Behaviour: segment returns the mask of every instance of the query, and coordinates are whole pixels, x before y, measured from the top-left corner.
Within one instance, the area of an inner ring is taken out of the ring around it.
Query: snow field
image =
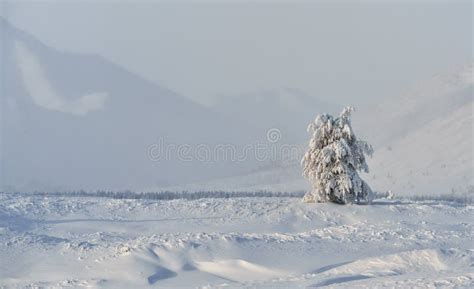
[[[2,194],[0,205],[0,287],[11,288],[36,287],[59,288],[69,287],[108,288],[146,288],[151,286],[161,288],[179,287],[190,288],[245,288],[368,287],[453,287],[468,288],[474,285],[474,261],[472,220],[474,208],[471,204],[428,200],[420,201],[378,199],[371,205],[306,204],[297,198],[242,198],[189,200],[183,199],[167,201],[114,199],[86,197],[51,197]]]

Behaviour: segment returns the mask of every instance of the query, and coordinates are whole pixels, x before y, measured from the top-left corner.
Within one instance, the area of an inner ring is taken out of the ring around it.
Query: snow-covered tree
[[[358,203],[370,201],[372,191],[365,181],[360,178],[357,171],[368,171],[365,155],[371,156],[373,152],[372,146],[363,141],[358,140],[354,134],[351,125],[350,115],[354,108],[349,106],[344,108],[339,117],[335,118],[331,115],[325,114],[318,115],[314,121],[308,127],[308,132],[313,133],[309,143],[309,147],[302,160],[303,174],[312,184],[312,190],[304,195],[304,201],[309,202],[323,202],[330,201],[343,204],[350,203]]]

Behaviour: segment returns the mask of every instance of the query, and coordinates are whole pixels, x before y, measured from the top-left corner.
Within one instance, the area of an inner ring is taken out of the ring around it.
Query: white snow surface
[[[474,284],[473,216],[474,206],[470,203],[426,200],[422,201],[378,199],[371,205],[306,204],[299,198],[206,198],[195,200],[178,199],[169,201],[83,197],[35,196],[30,195],[0,194],[0,288],[194,288],[395,288],[472,288]]]

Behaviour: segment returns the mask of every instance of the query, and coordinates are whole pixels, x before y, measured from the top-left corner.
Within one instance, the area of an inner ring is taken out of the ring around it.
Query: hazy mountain
[[[275,89],[236,95],[224,95],[217,97],[214,103],[213,109],[258,129],[263,133],[272,128],[276,128],[280,130],[282,134],[282,141],[289,143],[301,143],[307,140],[308,136],[306,128],[311,121],[320,113],[338,113],[342,106],[337,104],[326,102],[309,95],[302,91],[297,89],[287,88]]]
[[[445,73],[437,74],[423,81],[417,82],[414,86],[398,97],[367,107],[361,107],[360,112],[355,117],[355,126],[361,127],[361,131],[368,140],[376,146],[381,146],[386,145],[392,141],[404,136],[438,118],[447,117],[473,100],[473,75],[472,73],[473,63],[457,68]]]
[[[396,100],[381,104],[377,112],[377,123],[366,119],[365,124],[379,133],[371,135],[377,145],[374,157],[369,164],[371,168],[370,181],[380,190],[392,190],[404,193],[422,191],[427,193],[458,192],[474,192],[474,167],[472,161],[473,157],[474,137],[473,125],[474,123],[473,84],[472,63],[447,73],[437,74],[430,78],[417,84],[414,88]]]
[[[221,143],[242,144],[254,141],[255,135],[250,129],[235,121],[230,121],[215,112],[169,90],[154,84],[98,55],[64,52],[47,46],[31,35],[12,26],[0,17],[1,49],[1,91],[2,105],[1,144],[2,160],[0,187],[5,190],[26,189],[120,189],[148,187],[152,185],[202,180],[229,175],[243,170],[244,165],[226,161],[218,162],[178,161],[176,146],[182,144],[206,144],[210,146]],[[163,145],[170,144],[175,146],[169,160],[151,161],[148,155],[150,146],[159,142],[163,138]]]

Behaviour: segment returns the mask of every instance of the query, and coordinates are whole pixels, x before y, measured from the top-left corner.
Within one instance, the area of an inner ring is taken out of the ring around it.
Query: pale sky
[[[395,95],[406,90],[413,83],[449,69],[472,61],[472,6],[470,2],[385,1],[381,4],[370,2],[315,1],[294,3],[288,2],[243,2],[219,3],[215,2],[111,1],[34,1],[1,1],[0,13],[16,26],[31,33],[47,44],[58,49],[76,52],[97,53],[159,84],[202,103],[207,103],[217,95],[238,94],[282,87],[298,88],[316,97],[341,103],[363,102]]]

